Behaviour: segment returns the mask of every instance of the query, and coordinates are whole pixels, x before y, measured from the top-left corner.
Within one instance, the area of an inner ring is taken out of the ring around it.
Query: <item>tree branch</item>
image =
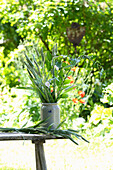
[[[49,49],[48,45],[43,39],[41,35],[39,35],[39,36],[41,40],[44,44],[48,51],[52,54],[51,50]]]

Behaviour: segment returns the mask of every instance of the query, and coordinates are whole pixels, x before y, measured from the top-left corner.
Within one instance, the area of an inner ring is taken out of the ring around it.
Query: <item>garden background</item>
[[[61,109],[61,120],[67,119],[62,126],[62,128],[70,128],[79,129],[81,134],[89,140],[91,144],[85,144],[81,141],[79,148],[67,142],[62,143],[62,141],[48,144],[46,149],[48,157],[51,157],[52,162],[50,169],[56,166],[55,161],[59,163],[58,154],[55,158],[49,151],[59,153],[61,147],[63,148],[62,153],[72,155],[71,160],[68,155],[65,158],[63,154],[59,154],[62,161],[62,168],[58,167],[57,169],[74,169],[75,165],[75,159],[78,160],[78,169],[113,169],[112,163],[113,155],[112,151],[113,151],[112,143],[113,135],[113,80],[113,4],[112,0],[72,0],[68,1],[60,0],[43,1],[29,0],[8,0],[0,2],[0,79],[0,127],[22,127],[35,124],[40,120],[40,101],[33,91],[23,90],[18,89],[16,87],[27,86],[31,83],[28,78],[26,69],[20,60],[23,49],[23,43],[29,47],[32,45],[32,42],[37,43],[39,48],[43,47],[44,51],[48,50],[48,56],[52,51],[53,45],[57,44],[58,48],[58,54],[64,56],[73,55],[77,58],[80,56],[87,56],[91,59],[90,64],[92,70],[92,63],[96,62],[95,68],[90,80],[89,84],[91,84],[90,93],[86,93],[84,100],[86,101],[84,104],[80,103],[74,103],[70,97],[59,101],[59,105]],[[73,44],[67,39],[66,29],[71,27],[72,22],[76,22],[85,27],[85,35],[77,48],[75,55],[74,53],[75,50]],[[3,155],[1,152],[0,158],[1,162],[0,166],[5,169],[7,169],[12,166],[11,160],[4,162]],[[16,168],[20,169],[25,164],[21,162]],[[33,169],[33,165],[29,164],[29,169]],[[69,147],[69,153],[66,152],[66,147]],[[109,153],[109,159],[105,157]],[[17,159],[14,165],[17,166]],[[57,149],[57,145],[62,146]],[[105,159],[107,159],[107,163],[105,165]],[[50,162],[48,158],[48,164],[50,165]],[[19,147],[23,149],[21,144]],[[75,150],[73,154],[73,146]],[[90,158],[92,163],[89,163]],[[83,162],[81,166],[81,161]]]

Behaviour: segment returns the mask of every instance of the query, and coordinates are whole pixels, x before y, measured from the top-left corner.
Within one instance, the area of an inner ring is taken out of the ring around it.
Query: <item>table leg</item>
[[[46,141],[33,141],[33,142],[35,145],[35,150],[36,164],[36,170],[47,170],[46,162],[45,157],[43,143]]]

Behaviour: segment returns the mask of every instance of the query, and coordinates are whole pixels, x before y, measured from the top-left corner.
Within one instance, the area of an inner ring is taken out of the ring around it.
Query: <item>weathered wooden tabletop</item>
[[[57,137],[50,135],[46,135],[42,134],[44,135],[34,134],[19,133],[0,133],[0,141],[11,140],[32,140],[32,141],[36,140],[39,141],[37,140],[41,141],[40,140],[55,139],[64,139],[61,137]]]

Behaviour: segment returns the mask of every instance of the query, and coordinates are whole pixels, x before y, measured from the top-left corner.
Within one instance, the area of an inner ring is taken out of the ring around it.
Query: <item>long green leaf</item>
[[[32,78],[34,76],[37,80],[38,75],[36,71],[29,65],[29,63],[24,62],[24,63],[27,67],[28,70],[30,70],[28,71],[32,73]]]
[[[87,140],[82,136],[78,134],[77,134],[79,137],[88,143],[90,142]]]
[[[43,85],[42,81],[40,77],[34,73],[32,77],[31,72],[32,71],[33,73],[32,67],[30,70],[28,66],[27,70],[28,68],[28,72],[30,76],[32,83],[37,87],[40,92],[41,92],[44,90],[42,89]],[[35,77],[37,81],[34,80],[33,76],[35,76]]]
[[[31,67],[35,67],[34,66],[32,62],[29,58],[26,53],[24,53],[27,61]]]
[[[75,66],[76,65],[68,65],[64,67],[63,68],[63,69],[67,68],[71,68]]]
[[[59,99],[60,94],[62,90],[62,87],[66,79],[67,78],[70,71],[71,70],[68,70],[61,84],[59,88],[59,91],[57,93],[57,98]]]
[[[37,50],[35,46],[34,48],[38,58],[40,57],[38,50]]]
[[[35,58],[34,53],[33,56],[34,62],[38,70],[39,75],[41,78],[41,72],[39,68],[38,64]]]
[[[74,132],[70,131],[67,130],[67,133],[71,135],[73,135],[80,140],[81,139],[79,135],[78,137],[78,134]]]
[[[32,74],[37,80],[37,78],[41,80],[42,80],[42,77],[40,77],[39,72],[34,68],[36,67],[31,67],[29,64],[29,63],[24,62],[24,63]]]
[[[56,130],[60,127],[61,127],[61,125],[67,120],[65,119],[56,127],[55,131]]]
[[[63,137],[69,139],[74,143],[77,145],[79,144],[70,136],[65,134],[59,134]]]
[[[34,78],[33,80],[30,76],[30,79],[32,82],[34,89],[40,97],[41,101],[43,102],[47,101],[47,100],[42,90],[42,89],[39,88],[36,84],[34,80]]]
[[[36,86],[36,82],[34,81],[33,76],[37,79],[37,83],[38,83],[38,85],[40,88],[37,89],[40,91],[41,94],[43,95],[44,98],[46,99],[46,101],[50,102],[49,100],[50,100],[49,98],[51,98],[52,101],[53,103],[54,101],[51,95],[51,93],[47,90],[47,87],[42,83],[42,78],[41,78],[37,75],[37,73],[35,73],[35,70],[32,67],[30,67],[30,65],[26,63],[25,63],[29,71],[28,71],[31,78],[32,78],[32,83],[33,81],[33,80]],[[42,94],[42,87],[44,87],[45,95],[44,95],[44,93]],[[31,73],[34,75],[32,76]],[[46,98],[45,98],[45,95],[46,95]],[[32,72],[30,73],[30,72]],[[41,83],[41,84],[40,83]],[[49,96],[48,95],[49,95]]]
[[[74,89],[76,87],[73,85],[71,86],[70,86],[66,88],[64,88],[64,92],[66,93]]]
[[[47,88],[49,87],[45,87],[47,86],[44,84],[43,85],[45,92],[46,95],[53,104],[54,100],[52,95],[50,91],[51,90]]]
[[[43,52],[43,48],[41,48],[41,52],[42,62],[45,63],[45,58]]]
[[[29,127],[27,128],[36,128],[41,126],[39,125],[41,125],[48,119],[44,119],[44,120],[39,121],[37,124]]]
[[[77,133],[80,132],[78,130],[68,129],[67,130]]]

